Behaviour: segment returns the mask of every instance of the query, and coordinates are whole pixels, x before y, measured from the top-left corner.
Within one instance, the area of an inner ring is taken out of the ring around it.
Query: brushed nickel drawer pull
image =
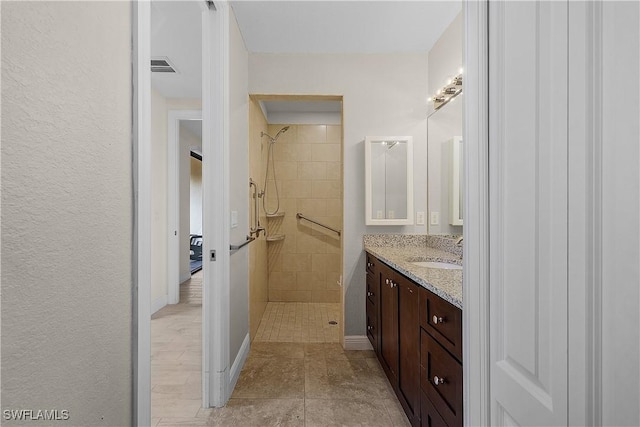
[[[445,383],[445,378],[439,377],[434,375],[433,382],[435,386],[441,385]]]
[[[432,319],[433,323],[436,324],[440,323],[444,323],[444,318],[434,315]]]

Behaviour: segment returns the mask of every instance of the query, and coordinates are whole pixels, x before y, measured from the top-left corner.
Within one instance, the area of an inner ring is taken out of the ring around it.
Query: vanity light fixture
[[[460,74],[451,79],[447,80],[447,85],[442,88],[432,97],[428,98],[428,102],[434,102],[434,110],[437,110],[443,106],[447,103],[451,101],[457,96],[462,93],[463,85],[462,68],[460,68]]]

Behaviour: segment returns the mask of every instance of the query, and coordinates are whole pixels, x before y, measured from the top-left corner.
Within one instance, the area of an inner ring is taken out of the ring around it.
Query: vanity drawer
[[[460,361],[462,361],[462,311],[458,308],[431,292],[424,288],[420,288],[420,325],[429,333]]]
[[[421,420],[420,427],[448,427],[443,419],[429,400],[423,390],[421,393]]]
[[[462,390],[462,365],[425,331],[421,329],[421,387],[430,401],[449,426],[463,426],[463,421],[462,413],[463,409]]]

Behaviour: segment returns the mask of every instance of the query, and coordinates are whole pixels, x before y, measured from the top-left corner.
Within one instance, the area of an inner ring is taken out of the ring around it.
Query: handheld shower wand
[[[278,131],[274,138],[265,132],[261,132],[261,137],[266,136],[269,138],[270,142],[268,148],[267,161],[264,184],[262,194],[263,200],[263,208],[266,214],[271,215],[277,213],[279,210],[279,196],[276,177],[274,154],[273,153],[273,147],[279,136],[289,130],[290,126],[285,126]],[[273,178],[276,196],[276,206],[275,211],[270,212],[267,208],[266,202],[266,198],[268,179],[270,165],[273,173]]]
[[[281,128],[274,137],[271,136],[265,132],[261,132],[261,137],[265,136],[269,137],[270,141],[271,144],[275,143],[281,134],[282,134],[289,130],[290,127],[288,126],[284,126],[286,127]]]

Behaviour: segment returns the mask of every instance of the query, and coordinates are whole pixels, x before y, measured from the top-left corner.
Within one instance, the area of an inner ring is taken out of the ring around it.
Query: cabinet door
[[[420,370],[420,345],[419,302],[419,288],[414,284],[399,274],[395,274],[394,283],[397,283],[399,309],[398,316],[399,345],[398,372],[398,388],[401,403],[405,407],[405,411],[417,420],[419,416],[420,386],[419,382]]]
[[[378,320],[379,334],[380,357],[383,368],[387,374],[394,389],[397,384],[398,350],[398,289],[393,280],[394,276],[393,270],[384,265],[380,264],[379,268],[380,274],[380,316]]]
[[[380,291],[380,274],[378,268],[379,261],[372,255],[366,252],[366,324],[367,330],[366,332],[375,352],[379,355],[379,327],[378,327]]]

